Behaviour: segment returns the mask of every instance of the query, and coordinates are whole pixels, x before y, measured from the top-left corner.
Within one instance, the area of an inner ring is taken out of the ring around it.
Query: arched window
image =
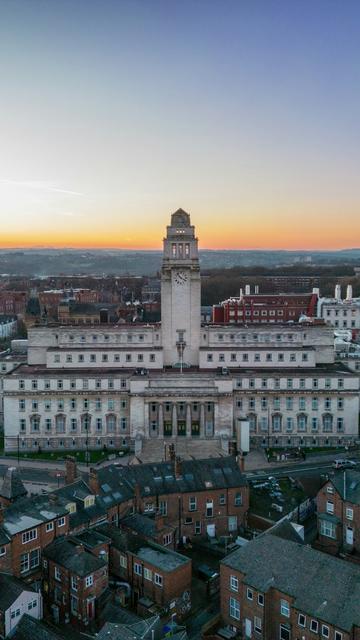
[[[112,433],[116,431],[116,417],[114,414],[110,414],[106,416],[106,421],[107,431],[108,433]]]
[[[89,414],[83,414],[81,417],[81,430],[86,433],[90,431],[91,423],[91,415]]]
[[[297,416],[297,427],[298,431],[306,431],[307,427],[307,415],[302,413]]]
[[[65,416],[64,414],[60,414],[55,416],[55,425],[56,433],[65,433]]]
[[[323,415],[323,431],[326,432],[332,432],[333,428],[333,418],[332,414],[327,413]]]

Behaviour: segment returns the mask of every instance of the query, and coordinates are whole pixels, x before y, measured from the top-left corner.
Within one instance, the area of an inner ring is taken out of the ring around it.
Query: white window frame
[[[230,589],[235,592],[238,592],[239,581],[237,576],[234,575],[230,575]]]
[[[37,539],[37,528],[33,528],[35,529],[31,529],[22,533],[22,544],[25,544],[33,540]]]
[[[163,586],[163,576],[157,573],[155,573],[154,576],[154,584],[162,588]]]
[[[91,575],[86,576],[85,581],[85,587],[87,588],[93,585],[94,581],[93,576],[93,574],[89,574]]]
[[[290,616],[290,604],[287,600],[283,599],[281,599],[280,602],[280,612],[282,616],[289,618]]]

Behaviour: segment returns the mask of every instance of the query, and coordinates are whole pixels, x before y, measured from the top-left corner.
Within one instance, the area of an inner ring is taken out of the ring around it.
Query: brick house
[[[164,525],[173,527],[177,541],[195,536],[237,534],[239,529],[245,525],[249,502],[249,487],[245,476],[241,471],[234,456],[197,460],[177,460],[169,462],[136,465],[127,467],[112,465],[103,468],[90,470],[89,479],[89,486],[95,494],[100,495],[107,506],[110,521],[115,525],[124,517],[133,512],[149,515],[159,513],[164,517]]]
[[[86,625],[96,617],[108,588],[108,563],[107,559],[99,557],[90,552],[75,538],[69,536],[63,539],[56,540],[43,551],[43,569],[45,601],[55,617],[61,622],[70,621],[80,627]]]
[[[322,486],[317,496],[318,539],[317,543],[322,550],[335,554],[340,551],[355,555],[360,553],[360,471],[346,470],[337,473]]]
[[[190,609],[191,603],[191,582],[192,572],[190,559],[168,548],[144,539],[140,536],[114,527],[110,525],[104,525],[98,529],[107,537],[112,539],[109,554],[109,570],[112,575],[129,584],[131,588],[130,597],[132,604],[140,606],[142,598],[146,598],[162,608],[169,609],[180,616]]]
[[[175,548],[176,535],[176,528],[165,524],[165,517],[159,513],[148,515],[136,513],[121,519],[120,524],[120,528],[141,536],[142,538],[170,548]]]
[[[281,538],[268,532],[251,541],[222,560],[220,565],[221,595],[221,613],[224,622],[245,638],[260,638],[286,640],[312,640],[316,637],[331,640],[358,640],[360,636],[360,609],[358,605],[360,594],[360,567],[329,556],[300,543]]]
[[[26,585],[20,580],[6,573],[0,573],[0,636],[5,638],[10,634],[12,634],[24,614],[27,614],[36,619],[41,619],[43,614],[42,599],[42,595],[31,587]]]

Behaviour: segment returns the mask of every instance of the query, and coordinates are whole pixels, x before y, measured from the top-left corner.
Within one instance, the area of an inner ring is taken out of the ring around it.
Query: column
[[[191,404],[189,403],[187,403],[186,408],[186,437],[191,437]]]
[[[164,436],[164,427],[163,408],[163,404],[161,401],[158,406],[158,434],[160,438],[163,438]]]
[[[149,403],[145,402],[144,403],[144,434],[145,438],[149,438],[150,434],[149,429],[149,413],[150,407]]]
[[[203,402],[201,403],[200,404],[200,438],[204,438],[205,434],[205,406]]]
[[[172,436],[175,437],[177,436],[177,406],[176,402],[173,402],[172,411]]]

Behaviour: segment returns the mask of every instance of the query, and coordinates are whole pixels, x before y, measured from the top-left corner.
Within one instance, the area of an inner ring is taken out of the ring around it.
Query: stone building
[[[140,323],[90,326],[52,325],[34,327],[29,330],[28,361],[4,376],[5,450],[35,448],[49,449],[114,448],[137,445],[137,450],[153,440],[156,456],[163,457],[163,441],[201,443],[201,452],[209,440],[225,449],[238,432],[250,425],[252,445],[293,446],[315,446],[353,441],[358,435],[359,399],[359,378],[345,366],[334,363],[333,330],[324,324],[290,323],[265,325],[201,324],[200,275],[197,240],[189,215],[181,209],[172,215],[165,239],[161,280],[162,312],[161,323],[145,324]]]

